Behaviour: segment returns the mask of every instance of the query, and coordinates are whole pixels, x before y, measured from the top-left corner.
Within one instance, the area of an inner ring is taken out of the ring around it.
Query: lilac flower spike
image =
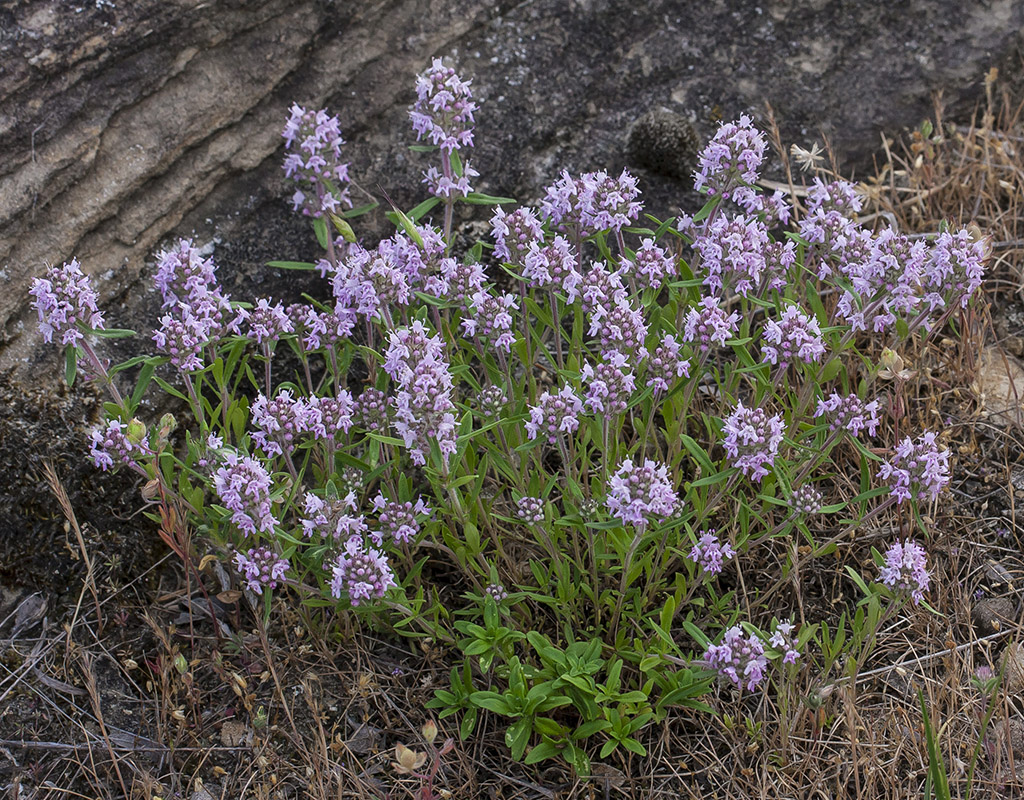
[[[386,535],[396,543],[406,543],[412,541],[419,533],[421,527],[416,517],[432,513],[430,507],[421,499],[417,499],[415,504],[410,501],[389,501],[379,492],[372,502],[378,513],[378,523],[381,533]]]
[[[496,258],[515,265],[521,265],[532,244],[540,244],[543,240],[543,230],[540,222],[533,210],[524,206],[507,215],[501,207],[497,206],[490,222],[495,246],[494,253]]]
[[[783,438],[783,420],[781,415],[776,415],[769,418],[763,410],[758,408],[746,408],[740,400],[735,411],[724,420],[723,431],[726,435],[723,444],[730,462],[757,483],[769,472],[766,466],[772,466]]]
[[[879,478],[892,482],[892,495],[900,504],[905,500],[924,500],[935,499],[950,480],[949,463],[949,450],[939,450],[936,441],[936,433],[926,432],[915,441],[908,437],[904,438],[896,447],[892,457],[879,468]]]
[[[251,310],[241,310],[240,315],[248,324],[248,331],[247,336],[258,344],[262,344],[276,341],[286,334],[294,332],[294,324],[288,316],[283,305],[279,303],[272,305],[270,300],[262,297]]]
[[[623,258],[622,267],[629,274],[633,275],[638,289],[660,288],[665,280],[675,272],[676,266],[675,259],[667,254],[666,250],[655,244],[654,239],[648,238],[643,240],[641,247],[636,250],[633,262]]]
[[[819,361],[826,351],[817,320],[804,312],[794,304],[784,309],[780,321],[770,319],[766,321],[762,345],[763,361],[775,364],[784,369],[794,362],[810,363]]]
[[[671,516],[679,506],[679,499],[672,486],[666,465],[647,459],[642,466],[634,464],[631,459],[626,459],[609,479],[606,503],[609,512],[642,531],[650,521]]]
[[[739,215],[731,217],[722,215],[717,217],[696,237],[693,247],[700,255],[700,268],[707,273],[704,282],[713,292],[722,293],[727,286],[745,296],[752,291],[756,291],[767,268],[766,252],[770,242],[767,230],[763,222],[756,218]]]
[[[344,496],[329,496],[325,499],[311,493],[306,494],[304,500],[304,516],[300,521],[305,537],[337,542],[346,541],[353,537],[358,537],[367,532],[368,526],[363,515],[355,513],[357,506],[355,494],[350,492]]]
[[[690,551],[689,558],[705,571],[709,575],[716,575],[721,573],[725,560],[733,559],[735,552],[728,542],[723,543],[718,540],[715,528],[702,532],[697,543]]]
[[[232,512],[231,521],[247,536],[258,532],[272,534],[277,523],[271,511],[270,493],[272,488],[271,476],[260,462],[247,456],[228,452],[223,455],[223,464],[214,475],[215,491],[228,510]]]
[[[613,178],[604,171],[586,173],[581,176],[579,183],[579,204],[581,225],[589,232],[611,229],[616,231],[635,222],[642,208],[642,204],[636,200],[640,193],[636,178],[624,169],[618,178]]]
[[[829,421],[830,431],[847,431],[853,436],[858,436],[861,430],[867,430],[869,435],[874,436],[879,421],[878,416],[879,403],[877,400],[866,403],[853,394],[844,397],[834,392],[826,399],[820,399],[814,417],[825,416]]]
[[[250,549],[244,554],[240,551],[236,552],[234,559],[237,570],[245,578],[248,589],[259,595],[263,594],[264,588],[274,589],[284,578],[286,572],[290,566],[289,561],[284,558],[280,558],[267,547],[263,546]]]
[[[453,152],[473,144],[474,113],[478,106],[473,102],[470,81],[463,81],[452,68],[445,67],[440,58],[434,58],[431,68],[417,77],[416,86],[417,99],[409,113],[418,139],[426,139],[439,147],[446,158]]]
[[[946,231],[939,234],[930,253],[923,275],[923,283],[926,301],[934,308],[942,308],[958,306],[965,308],[974,292],[979,288],[983,280],[986,251],[983,241],[974,241],[966,228],[953,233]]]
[[[709,645],[704,655],[704,660],[721,675],[727,678],[738,688],[755,691],[764,679],[768,663],[767,658],[764,654],[764,644],[754,633],[745,638],[742,627],[737,625],[727,630],[720,645]]]
[[[663,394],[668,392],[681,377],[689,377],[690,361],[680,356],[681,345],[673,335],[665,334],[655,351],[648,361],[648,380],[654,391]]]
[[[594,366],[588,363],[583,366],[581,376],[588,389],[583,403],[590,411],[601,414],[606,420],[611,420],[626,410],[630,396],[635,388],[635,379],[628,367],[629,360],[622,352],[608,353],[606,362]]]
[[[556,395],[546,391],[540,398],[537,405],[530,408],[530,420],[525,423],[529,439],[535,439],[540,435],[546,438],[549,443],[556,444],[559,432],[572,433],[579,427],[579,415],[583,410],[583,403],[569,385],[565,385]]]
[[[50,267],[44,277],[34,279],[29,294],[35,297],[35,307],[38,313],[40,333],[48,344],[56,336],[62,344],[75,346],[84,338],[80,328],[104,329],[103,317],[97,306],[97,296],[88,277],[83,273],[77,260],[73,260],[58,267]]]
[[[702,151],[694,178],[694,186],[697,191],[706,188],[709,195],[721,195],[727,198],[732,190],[745,184],[752,184],[756,182],[767,144],[763,134],[755,129],[749,116],[743,114],[737,121],[722,124],[713,138]]]
[[[347,594],[353,606],[359,606],[363,601],[373,598],[380,599],[385,595],[388,589],[396,585],[393,572],[383,552],[367,544],[357,536],[352,536],[346,543],[343,550],[336,557],[331,566],[332,575],[331,592],[334,597],[340,598],[343,591]]]
[[[525,496],[516,501],[516,515],[520,520],[529,525],[534,525],[543,523],[545,518],[544,503],[543,499],[535,497]]]
[[[779,651],[784,653],[782,664],[795,664],[801,655],[798,648],[798,640],[792,636],[794,626],[790,619],[786,621],[777,623],[774,631],[769,640],[769,645]]]
[[[313,112],[296,104],[290,109],[291,114],[282,134],[286,141],[286,155],[284,163],[285,176],[299,184],[292,198],[294,211],[301,209],[306,216],[321,217],[325,211],[339,213],[339,209],[352,207],[348,191],[348,163],[341,163],[341,146],[345,143],[341,135],[338,119],[323,109]]]
[[[94,429],[90,435],[91,443],[91,456],[95,465],[104,471],[118,466],[133,464],[136,457],[151,454],[149,447],[144,442],[129,434],[131,427],[116,420],[110,420],[104,428]]]
[[[907,539],[902,545],[897,541],[885,553],[885,565],[880,572],[880,581],[894,591],[908,592],[916,606],[923,598],[923,593],[928,590],[930,583],[930,575],[926,568],[926,551],[913,540]]]
[[[739,315],[736,311],[727,315],[721,307],[719,297],[703,297],[698,306],[689,310],[686,317],[683,336],[684,341],[691,343],[704,356],[714,347],[723,347],[728,339],[738,332]]]
[[[201,250],[193,246],[192,239],[181,238],[174,248],[160,252],[157,256],[157,269],[153,280],[163,299],[163,308],[177,306],[182,303],[191,305],[209,291],[215,291],[218,287],[215,265],[210,257],[204,258]]]

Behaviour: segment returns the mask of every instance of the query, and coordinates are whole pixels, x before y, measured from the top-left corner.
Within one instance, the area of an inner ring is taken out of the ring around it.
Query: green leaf
[[[534,764],[547,759],[552,758],[558,755],[559,751],[552,742],[543,742],[532,748],[524,760],[524,764]]]
[[[439,149],[437,145],[409,145],[408,149],[413,152],[419,152],[423,153],[428,152],[435,152]]]
[[[494,196],[476,192],[471,192],[458,200],[470,204],[491,205],[504,204],[508,204],[518,202],[513,198]]]
[[[66,383],[69,387],[73,387],[77,372],[78,350],[74,346],[70,346],[65,349],[65,366],[64,375]]]
[[[433,196],[415,206],[409,213],[409,218],[417,222],[426,214],[440,203],[441,199],[437,196]]]
[[[112,339],[133,337],[137,335],[135,331],[128,329],[108,328],[110,329],[88,329],[89,333],[99,338]]]
[[[130,399],[130,405],[133,409],[137,407],[155,372],[155,365],[154,361],[147,361],[141,370],[135,387]]]
[[[317,265],[309,262],[287,261],[270,261],[265,265],[274,268],[289,270],[304,270],[308,271],[317,269]]]
[[[326,250],[328,246],[328,235],[326,222],[321,218],[317,218],[313,220],[313,228],[320,247]]]
[[[373,201],[367,204],[350,209],[342,213],[340,216],[345,219],[352,219],[364,215],[377,208],[379,205],[378,201]]]

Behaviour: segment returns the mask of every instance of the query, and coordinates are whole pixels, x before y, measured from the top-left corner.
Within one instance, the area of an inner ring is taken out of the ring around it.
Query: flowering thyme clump
[[[424,465],[432,443],[436,443],[445,464],[456,448],[455,406],[451,397],[453,385],[444,351],[444,344],[440,335],[430,335],[423,323],[417,320],[410,327],[391,332],[384,368],[399,385],[399,390],[393,402],[395,410],[394,428],[405,442],[414,463]]]
[[[302,398],[293,398],[290,390],[281,390],[277,396],[270,400],[260,393],[252,407],[252,419],[258,430],[251,432],[252,441],[269,456],[292,452],[297,443],[297,436],[310,429],[309,408]]]
[[[357,536],[351,536],[330,565],[332,575],[331,592],[335,598],[340,598],[343,592],[347,594],[353,606],[358,606],[364,600],[383,597],[388,589],[396,585],[393,572],[383,552],[369,545]]]
[[[821,511],[823,504],[823,494],[811,484],[805,484],[794,489],[790,495],[789,504],[791,509],[798,514],[816,514]]]
[[[280,558],[267,547],[262,546],[255,548],[251,548],[244,554],[240,551],[236,552],[234,559],[237,570],[246,580],[248,589],[259,595],[263,594],[264,587],[271,589],[276,588],[279,581],[283,581],[286,572],[290,566],[288,559]]]
[[[630,396],[635,388],[635,380],[627,365],[629,361],[624,354],[617,352],[608,354],[606,363],[600,363],[595,366],[588,363],[582,367],[581,376],[587,387],[584,404],[592,412],[599,413],[607,420],[611,420],[626,410]]]
[[[338,119],[323,109],[313,112],[296,104],[290,109],[291,115],[283,131],[287,153],[283,165],[286,177],[296,182],[298,186],[292,198],[293,210],[301,210],[306,216],[321,217],[325,211],[339,214],[339,209],[352,207],[348,191],[348,163],[341,163],[341,146],[345,143],[341,135]]]
[[[784,653],[782,661],[785,664],[794,664],[800,656],[798,640],[792,636],[794,626],[790,619],[786,621],[777,623],[774,631],[769,640],[769,645],[775,649]]]
[[[704,659],[712,669],[717,670],[721,676],[728,678],[738,689],[746,688],[751,691],[756,690],[764,679],[768,663],[767,658],[764,654],[764,643],[754,634],[744,637],[743,629],[737,625],[727,630],[720,645],[709,645],[704,655]]]
[[[891,493],[898,501],[935,499],[943,488],[949,483],[949,450],[939,450],[936,441],[936,433],[926,432],[915,441],[908,437],[904,438],[897,446],[891,459],[882,465],[879,470],[879,479],[891,481],[892,489]]]
[[[746,475],[759,482],[768,472],[766,466],[773,463],[783,438],[783,421],[781,415],[768,416],[763,409],[746,408],[740,400],[735,411],[724,420],[723,430],[726,435],[723,445],[730,461]]]
[[[680,356],[681,346],[672,334],[665,334],[656,349],[647,362],[648,374],[648,381],[655,391],[661,393],[667,393],[681,377],[690,377],[690,360]]]
[[[700,155],[698,167],[694,175],[694,187],[697,191],[706,188],[708,195],[721,195],[726,198],[734,188],[756,182],[759,168],[763,160],[767,143],[762,133],[753,127],[751,119],[746,115],[742,115],[736,122],[723,123]]]
[[[851,394],[844,397],[834,392],[827,398],[820,399],[814,417],[825,416],[829,421],[830,431],[847,431],[854,436],[859,435],[860,431],[866,429],[870,435],[874,436],[879,422],[878,417],[879,401],[864,403],[857,395]]]
[[[700,267],[706,274],[704,282],[712,292],[723,294],[726,288],[732,289],[745,296],[756,291],[767,268],[766,249],[769,243],[768,231],[760,219],[737,215],[732,217],[720,216],[715,218],[694,241],[694,248],[700,256]]]
[[[708,575],[717,575],[722,571],[725,560],[732,559],[736,552],[727,542],[723,543],[719,541],[714,528],[702,533],[697,543],[690,551],[689,558],[704,570]]]
[[[703,354],[707,354],[712,346],[722,347],[730,337],[734,336],[738,330],[739,315],[735,312],[728,315],[721,309],[719,297],[704,297],[696,308],[691,308],[687,313],[683,335],[684,341],[692,343]]]
[[[908,592],[916,605],[923,599],[923,593],[929,589],[930,576],[926,568],[926,551],[913,540],[907,539],[902,545],[897,541],[886,552],[884,558],[885,563],[880,572],[880,581],[894,591]]]
[[[783,368],[796,361],[807,363],[819,361],[826,351],[817,320],[801,311],[796,305],[786,307],[782,314],[781,320],[767,320],[763,336],[762,353],[764,362],[769,362]]]
[[[248,456],[240,456],[232,451],[223,455],[223,464],[214,475],[214,486],[217,494],[228,510],[232,512],[231,521],[246,537],[258,532],[272,534],[278,522],[272,514],[270,495],[272,488],[271,476],[260,462]]]
[[[923,272],[923,285],[926,301],[934,308],[960,307],[965,309],[970,298],[980,286],[983,280],[986,249],[983,241],[975,241],[967,229],[962,229],[954,233],[943,231],[937,237]]]
[[[144,429],[137,420],[130,425],[126,425],[117,420],[110,420],[105,427],[94,430],[90,433],[91,445],[91,456],[95,465],[104,471],[117,466],[133,464],[136,457],[151,454],[150,448],[143,442],[139,432]]]
[[[583,410],[583,404],[570,386],[566,385],[556,395],[546,391],[540,398],[537,405],[530,408],[530,420],[525,424],[528,438],[534,439],[541,435],[545,437],[550,444],[558,442],[558,433],[573,433],[579,426],[579,415]]]
[[[387,501],[380,492],[372,501],[374,506],[378,513],[378,525],[380,529],[380,533],[388,536],[396,543],[406,543],[414,540],[419,533],[420,526],[416,516],[430,514],[431,510],[422,499],[417,499],[415,504],[409,501]]]
[[[369,529],[363,515],[351,513],[357,510],[355,492],[349,492],[343,495],[329,495],[324,499],[310,492],[305,495],[304,504],[305,517],[299,521],[307,538],[339,541],[363,534]]]
[[[49,267],[45,278],[35,278],[29,293],[35,297],[35,307],[38,313],[40,333],[48,344],[56,336],[63,345],[76,345],[83,339],[82,328],[103,329],[104,323],[102,314],[97,307],[97,296],[92,288],[89,278],[82,272],[78,261],[74,259],[60,267]]]
[[[632,459],[626,459],[620,466],[616,473],[609,478],[606,505],[611,514],[643,531],[651,520],[666,518],[676,512],[679,500],[671,485],[666,465],[647,459],[642,466],[634,465]]]
[[[542,523],[545,519],[544,506],[544,502],[541,498],[525,496],[516,501],[516,516],[522,521],[529,525]]]

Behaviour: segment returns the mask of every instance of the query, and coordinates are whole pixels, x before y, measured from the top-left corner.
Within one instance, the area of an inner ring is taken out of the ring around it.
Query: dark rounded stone
[[[700,141],[692,124],[679,114],[663,109],[656,109],[646,113],[637,120],[630,129],[627,140],[627,153],[630,164],[666,176],[683,180],[690,180],[700,148]]]

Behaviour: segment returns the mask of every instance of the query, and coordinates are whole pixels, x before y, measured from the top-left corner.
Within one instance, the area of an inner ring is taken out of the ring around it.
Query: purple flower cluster
[[[846,431],[854,436],[858,436],[861,430],[867,430],[869,435],[874,436],[879,422],[878,417],[879,402],[877,400],[866,403],[854,394],[842,396],[834,392],[826,399],[820,399],[814,416],[818,417],[825,416],[829,421],[830,431]]]
[[[588,333],[596,338],[603,358],[609,359],[613,353],[625,354],[635,362],[645,359],[647,354],[644,344],[648,334],[648,328],[641,310],[625,300],[621,300],[609,306],[597,306],[589,316],[590,327]]]
[[[89,278],[82,272],[78,261],[74,259],[60,267],[50,267],[44,277],[34,279],[29,294],[36,298],[34,304],[38,313],[40,333],[48,344],[56,336],[62,344],[75,346],[83,337],[81,328],[104,329],[103,317],[97,306],[97,296],[91,285]]]
[[[583,237],[608,229],[619,230],[637,219],[643,205],[635,199],[640,195],[636,178],[624,169],[618,178],[613,178],[603,171],[585,173],[575,179],[565,170],[559,180],[547,187],[540,209],[541,216],[549,222],[553,229],[575,236]]]
[[[794,489],[790,495],[789,504],[791,509],[798,514],[816,514],[821,511],[823,504],[823,494],[811,484],[805,484]]]
[[[626,459],[609,479],[606,505],[610,513],[642,531],[650,521],[671,516],[679,506],[679,499],[672,486],[666,465],[647,459],[642,466],[634,464],[631,459]]]
[[[149,448],[142,440],[142,436],[136,435],[132,425],[126,425],[117,420],[110,420],[105,427],[93,430],[90,435],[91,447],[90,454],[95,465],[104,471],[117,466],[132,464],[138,457],[152,454]],[[136,422],[134,427],[142,428],[141,423]]]
[[[732,192],[732,200],[749,215],[760,216],[765,226],[770,229],[788,224],[792,213],[792,209],[782,190],[776,190],[771,196],[760,193],[749,187],[741,186]]]
[[[272,488],[271,476],[260,462],[248,456],[240,456],[232,451],[223,454],[223,464],[214,474],[214,487],[218,496],[228,510],[232,512],[231,522],[247,536],[258,532],[272,534],[278,522],[272,514],[270,495]]]
[[[668,392],[681,377],[689,377],[690,361],[680,355],[681,345],[672,334],[665,334],[647,362],[648,372],[648,381],[655,391],[663,394]]]
[[[727,286],[745,296],[752,291],[756,291],[767,266],[765,254],[769,241],[768,233],[763,222],[757,218],[740,215],[730,217],[721,215],[713,219],[695,239],[693,247],[700,256],[700,267],[706,274],[704,282],[713,292],[722,293]]]
[[[546,392],[540,397],[537,405],[530,408],[530,420],[525,423],[528,439],[535,439],[540,435],[546,438],[549,443],[553,444],[557,442],[559,432],[572,433],[579,427],[579,415],[583,410],[583,403],[569,385],[565,385],[557,394]]]
[[[457,174],[452,170],[448,175],[432,166],[424,174],[423,183],[427,185],[428,190],[432,195],[443,198],[458,197],[466,197],[472,190],[470,179],[479,176],[479,172],[471,166],[468,160],[462,164],[461,174]]]
[[[926,567],[926,551],[913,540],[907,539],[902,545],[897,541],[886,552],[884,558],[885,563],[880,572],[880,581],[894,591],[908,592],[916,605],[923,599],[923,593],[929,589],[930,575]]]
[[[835,212],[846,218],[852,218],[862,210],[863,203],[861,198],[856,191],[856,186],[852,183],[842,180],[834,181],[826,184],[820,177],[815,177],[813,184],[807,194],[807,209],[809,215],[818,215]]]
[[[270,457],[284,453],[291,454],[296,446],[299,435],[305,432],[322,429],[322,421],[318,405],[309,405],[302,397],[294,398],[290,390],[282,389],[274,399],[269,399],[260,392],[251,410],[251,417],[258,430],[251,432],[251,440]],[[327,438],[325,433],[321,438]]]
[[[275,553],[265,546],[250,549],[244,554],[240,551],[235,553],[234,561],[237,569],[247,582],[247,588],[258,595],[262,595],[264,588],[274,589],[283,578],[290,566],[288,559],[278,557]]]
[[[752,479],[759,482],[768,472],[767,467],[773,463],[783,438],[783,420],[781,414],[770,417],[761,408],[746,408],[740,400],[735,411],[724,420],[723,431],[726,435],[723,445],[732,464]]]
[[[660,288],[665,280],[676,272],[676,260],[650,238],[646,238],[636,251],[633,260],[623,258],[621,263],[624,274],[632,276],[638,289]]]
[[[311,306],[304,306],[301,318],[301,325],[303,329],[303,344],[306,351],[313,351],[325,346],[331,346],[348,339],[353,333],[357,319],[356,314],[342,303],[336,303],[335,310],[322,312]]]
[[[388,535],[395,543],[407,543],[415,539],[420,530],[420,525],[416,517],[430,514],[431,510],[422,499],[417,499],[414,505],[411,501],[389,501],[379,492],[372,502],[378,515],[379,536]]]
[[[514,295],[507,293],[498,295],[490,292],[478,291],[472,296],[468,311],[469,315],[461,321],[467,336],[478,336],[491,343],[508,354],[515,339],[513,331],[513,318],[512,313],[518,310],[518,301]]]
[[[490,583],[485,588],[485,593],[494,599],[499,604],[508,598],[508,592],[502,584],[498,583]]]
[[[564,292],[571,300],[575,298],[581,277],[576,267],[576,256],[568,240],[561,236],[555,236],[551,242],[545,245],[538,242],[530,242],[524,261],[523,276],[532,287]]]
[[[299,521],[305,537],[336,541],[347,540],[353,537],[358,537],[367,532],[368,526],[363,515],[354,513],[357,509],[357,502],[354,492],[349,492],[343,496],[331,494],[324,499],[310,492],[307,492],[304,499],[304,517]]]
[[[444,344],[440,335],[431,336],[421,321],[417,320],[408,328],[391,332],[384,368],[400,388],[393,401],[395,412],[394,426],[408,448],[415,464],[424,465],[432,443],[436,442],[444,463],[455,452],[457,435],[452,397],[453,385],[444,351]]]
[[[950,480],[948,450],[939,450],[934,432],[925,432],[915,441],[908,437],[904,438],[896,447],[891,459],[882,465],[879,470],[879,478],[892,483],[892,494],[898,501],[935,499]]]
[[[348,191],[348,163],[341,163],[341,147],[344,143],[337,117],[330,116],[325,109],[314,111],[305,109],[296,104],[290,109],[291,115],[283,131],[287,152],[283,167],[287,178],[296,182],[298,186],[292,198],[293,210],[301,209],[306,216],[321,217],[325,211],[339,213],[339,208],[348,208],[352,206]]]
[[[751,691],[756,690],[764,679],[768,664],[767,658],[764,654],[764,644],[756,634],[745,637],[742,627],[737,625],[727,630],[720,645],[709,645],[704,655],[704,659],[712,669],[717,670],[721,676],[728,678],[739,689],[745,688]]]
[[[733,189],[756,182],[767,144],[763,134],[753,127],[751,119],[746,115],[741,115],[737,121],[722,124],[711,141],[706,146],[699,158],[698,167],[694,175],[694,188],[699,191],[706,188],[708,194],[728,197]]]
[[[496,258],[511,264],[519,266],[523,265],[525,257],[533,244],[540,245],[543,241],[543,231],[540,221],[532,209],[524,207],[519,208],[507,215],[501,207],[497,206],[491,221],[492,236],[495,242],[494,254]]]
[[[727,315],[721,307],[719,298],[711,296],[702,298],[697,308],[692,308],[687,312],[683,336],[684,341],[691,343],[703,355],[708,353],[712,346],[723,347],[728,339],[738,332],[739,315],[736,311]]]
[[[525,496],[516,500],[516,516],[526,524],[531,525],[543,523],[545,518],[544,503],[543,499],[536,497]]]
[[[820,326],[815,318],[805,313],[797,306],[791,305],[784,310],[779,321],[768,319],[765,325],[762,348],[763,360],[784,368],[796,361],[807,363],[819,361],[825,352],[825,346],[821,336]]]
[[[342,433],[347,433],[354,423],[355,402],[349,392],[345,390],[340,390],[336,397],[312,397],[306,400],[307,412],[304,422],[304,428],[313,434],[316,439],[329,439],[337,441]]]
[[[352,417],[355,424],[367,431],[379,431],[384,429],[389,425],[387,399],[384,392],[372,386],[367,386],[359,396],[354,399]]]
[[[635,388],[635,379],[628,367],[629,360],[622,352],[613,352],[606,355],[606,361],[595,366],[588,363],[584,365],[581,371],[581,377],[587,388],[583,403],[590,412],[600,413],[606,420],[611,420],[625,411],[630,397]]]
[[[568,298],[574,301],[578,296],[584,313],[591,315],[604,313],[605,310],[627,302],[628,297],[620,270],[611,271],[605,261],[593,261],[589,270],[584,273],[578,287]]]
[[[153,331],[153,340],[159,351],[167,355],[172,366],[184,372],[193,372],[201,370],[204,365],[201,356],[203,348],[210,342],[211,322],[210,317],[197,317],[190,306],[182,304],[175,314],[167,313],[160,318],[160,328]]]
[[[933,309],[960,306],[965,309],[970,298],[982,283],[986,253],[984,241],[974,241],[966,228],[953,233],[946,231],[939,234],[931,250],[923,275],[923,285],[926,300]]]
[[[791,620],[777,623],[769,641],[769,645],[783,654],[782,664],[795,664],[800,657],[798,640],[792,636],[794,626]]]
[[[722,572],[725,560],[731,559],[735,556],[735,552],[728,542],[720,542],[714,528],[703,532],[689,554],[689,558],[709,575],[716,575]]]
[[[268,344],[277,341],[283,336],[294,332],[294,324],[288,315],[284,306],[280,302],[272,305],[270,300],[266,298],[260,298],[252,309],[243,309],[239,310],[240,319],[247,323],[248,330],[245,335],[258,344]]]
[[[845,291],[837,303],[837,312],[856,330],[867,330],[869,326],[876,333],[882,332],[894,325],[900,316],[909,317],[921,303],[919,290],[927,263],[927,250],[924,241],[913,242],[906,236],[887,227],[874,238],[870,257],[862,262],[848,265],[847,270],[853,291]]]
[[[345,593],[354,607],[371,598],[381,599],[388,589],[396,585],[393,572],[384,553],[368,544],[356,535],[349,538],[330,566],[332,574],[331,592],[334,597],[339,598]]]
[[[473,101],[469,81],[462,81],[452,68],[445,67],[440,58],[435,58],[430,68],[417,77],[416,86],[417,99],[409,113],[418,139],[426,138],[433,144],[439,147],[446,158],[453,152],[472,145],[474,116],[477,106]]]
[[[497,417],[508,402],[507,395],[502,387],[495,385],[491,385],[483,389],[479,394],[477,400],[479,410],[482,416],[489,419]]]
[[[396,246],[394,240],[382,240],[374,250],[369,250],[357,245],[351,248],[348,257],[340,264],[332,277],[332,286],[337,305],[367,319],[382,319],[390,305],[407,305],[411,299],[415,275],[411,276],[402,248]]]

